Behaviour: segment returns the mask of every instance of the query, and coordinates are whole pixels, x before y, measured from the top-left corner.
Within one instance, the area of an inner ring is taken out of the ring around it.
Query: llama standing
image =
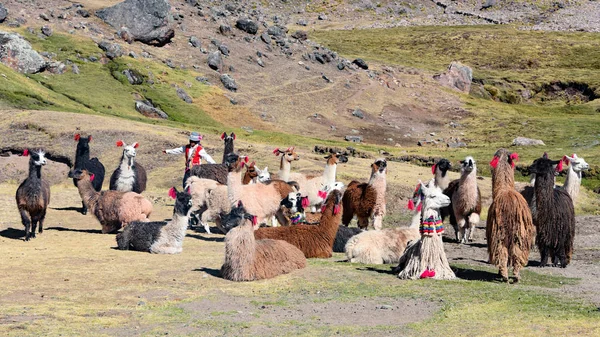
[[[444,208],[450,217],[450,221],[455,231],[457,242],[466,243],[473,240],[472,236],[475,228],[479,223],[481,210],[481,194],[477,182],[477,170],[475,160],[470,155],[461,162],[461,175],[460,179],[452,181],[444,191],[444,194],[451,198],[451,206]],[[442,211],[442,218],[444,218],[444,211]]]
[[[93,187],[97,192],[101,191],[105,174],[105,169],[102,163],[95,157],[90,159],[90,149],[89,144],[92,140],[92,136],[85,137],[81,137],[80,134],[75,134],[74,139],[78,142],[77,146],[75,158],[74,170],[85,170],[94,175],[95,179],[92,183]],[[87,214],[87,207],[82,200],[82,214]],[[73,179],[75,186],[77,186],[77,180]]]
[[[575,153],[571,157],[567,156],[562,157],[565,164],[570,164],[566,179],[563,188],[570,195],[572,199],[574,204],[576,203],[579,195],[582,176],[582,171],[585,171],[589,169],[589,165],[584,159],[579,157]]]
[[[451,164],[449,160],[442,158],[432,167],[432,174],[434,174],[435,184],[438,187],[443,191],[447,188],[450,182],[450,178],[447,174],[447,171],[451,168]]]
[[[125,144],[121,139],[115,144],[119,147],[123,147],[123,152],[120,164],[111,176],[110,181],[109,189],[124,192],[129,192],[142,193],[146,188],[147,177],[146,172],[142,165],[136,162],[136,150],[140,144],[136,142],[130,145]]]
[[[266,167],[262,170],[261,170],[258,168],[256,168],[257,174],[257,179],[256,177],[257,182],[262,183],[266,183],[271,180],[271,176],[268,170],[268,166],[264,166]]]
[[[571,198],[565,190],[554,187],[555,166],[560,161],[552,161],[546,158],[538,158],[530,169],[536,176],[534,190],[535,198],[536,216],[533,220],[537,231],[536,241],[541,257],[540,267],[547,266],[548,257],[550,257],[554,266],[560,261],[561,268],[565,268],[570,262],[573,250],[573,244],[575,233],[575,216],[573,203]]]
[[[29,165],[29,176],[21,183],[16,192],[16,201],[21,217],[21,221],[25,228],[25,242],[36,237],[36,227],[39,221],[39,233],[43,233],[43,224],[45,219],[47,207],[50,201],[50,187],[48,182],[42,178],[41,171],[41,167],[46,165],[45,153],[41,150],[37,152],[31,152],[26,149],[22,155],[27,156],[30,154]]]
[[[369,224],[369,218],[373,218],[373,225],[376,230],[382,229],[382,221],[386,211],[386,202],[385,198],[386,188],[386,183],[387,163],[385,159],[377,159],[371,166],[372,171],[370,179],[368,183],[361,183],[357,181],[353,181],[349,183],[343,196],[344,212],[342,219],[342,223],[347,227],[355,214],[358,219],[358,227],[365,230]]]
[[[291,162],[293,161],[297,161],[301,158],[295,151],[295,147],[289,147],[287,150],[283,151],[277,148],[272,152],[277,156],[281,155],[280,168],[278,172],[274,178],[279,180],[288,181],[290,180]]]
[[[421,216],[422,221],[419,227],[421,238],[412,242],[406,249],[400,259],[399,264],[394,270],[400,279],[434,278],[435,279],[454,279],[455,275],[448,263],[445,253],[442,238],[442,234],[444,230],[440,212],[440,208],[450,205],[450,198],[443,194],[442,190],[435,185],[435,181],[433,178],[428,185],[421,184],[420,192],[423,196]]]
[[[225,159],[228,155],[234,151],[234,141],[236,138],[235,134],[233,133],[228,137],[225,132],[221,136],[221,138],[224,142],[224,147],[223,162],[220,164],[212,164],[194,165],[190,170],[190,176],[196,176],[200,178],[216,180],[219,183],[224,185],[227,184],[227,178],[228,172],[226,164]]]
[[[518,158],[518,153],[510,153],[505,149],[499,149],[490,163],[492,167],[492,189],[493,201],[489,209],[487,218],[486,233],[488,248],[489,262],[497,266],[500,274],[504,280],[508,281],[508,269],[511,265],[516,282],[520,280],[520,269],[527,265],[530,249],[532,244],[534,229],[531,212],[526,201],[521,194],[514,189],[514,167]]]
[[[268,239],[260,240],[255,239],[254,230],[255,217],[247,213],[241,202],[228,214],[223,216],[224,227],[232,228],[225,237],[225,261],[221,268],[221,274],[223,278],[234,281],[249,281],[272,278],[279,275],[288,273],[294,270],[306,268],[306,259],[303,253],[296,247],[285,241]]]
[[[226,132],[223,132],[220,139],[224,141],[224,150],[222,160],[222,164],[226,163],[226,159],[227,155],[234,152],[234,142],[236,138],[236,136],[233,132],[229,135],[226,134]]]
[[[169,191],[169,196],[175,200],[173,215],[171,221],[143,222],[133,222],[128,224],[121,233],[117,234],[116,239],[119,250],[133,250],[153,253],[156,254],[177,254],[182,252],[182,247],[188,224],[188,213],[192,205],[191,196],[185,192],[178,192],[174,186]]]

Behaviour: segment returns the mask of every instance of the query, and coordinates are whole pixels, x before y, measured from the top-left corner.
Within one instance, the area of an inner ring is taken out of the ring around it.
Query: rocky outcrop
[[[237,20],[236,25],[237,28],[250,34],[256,34],[258,30],[258,25],[253,21],[247,18],[245,18]]]
[[[527,137],[518,137],[513,140],[512,145],[515,146],[532,146],[545,145],[545,144],[542,140],[526,138]]]
[[[162,46],[169,42],[174,36],[174,30],[169,26],[170,13],[169,15],[170,5],[167,0],[127,0],[116,5],[96,11],[96,15],[111,26],[118,30],[126,27],[128,33],[132,40],[139,41],[143,43],[151,45]]]
[[[473,74],[471,68],[458,62],[452,62],[448,68],[446,72],[433,76],[441,85],[464,92],[469,94],[471,86]]]
[[[135,105],[135,109],[143,115],[147,117],[153,118],[157,118],[168,119],[168,115],[164,112],[158,108],[154,107],[152,103],[146,100],[142,101],[136,101]]]
[[[0,62],[13,69],[19,72],[28,74],[37,73],[44,70],[46,66],[46,62],[31,46],[23,37],[18,34],[0,31]]]
[[[238,88],[236,83],[234,79],[229,75],[228,74],[224,74],[222,75],[221,75],[220,79],[225,88],[231,91],[237,91]]]
[[[0,2],[0,23],[4,22],[8,15],[8,11]]]

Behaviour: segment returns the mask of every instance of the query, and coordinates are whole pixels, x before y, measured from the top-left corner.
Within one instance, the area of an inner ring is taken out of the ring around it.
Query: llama
[[[94,175],[90,175],[87,170],[77,170],[69,172],[69,177],[76,180],[78,189],[85,206],[91,210],[102,226],[102,233],[114,233],[131,222],[136,221],[146,221],[149,216],[152,212],[152,206],[151,202],[141,195],[134,192],[109,191],[97,192],[93,187]]]
[[[315,212],[317,208],[323,201],[323,199],[319,197],[319,193],[323,188],[336,182],[336,172],[338,163],[345,163],[348,161],[347,157],[342,155],[339,153],[334,153],[325,157],[326,161],[325,168],[321,176],[314,177],[310,177],[300,173],[291,173],[289,179],[297,182],[300,186],[300,193],[304,196],[308,197],[308,204],[311,208],[311,212]]]
[[[434,174],[435,184],[438,187],[443,191],[448,187],[450,180],[449,175],[447,175],[447,171],[451,168],[451,164],[449,160],[442,158],[437,163],[433,165],[432,170],[432,174]]]
[[[80,134],[75,134],[74,140],[78,142],[77,145],[75,159],[74,170],[86,170],[95,177],[92,185],[97,192],[101,191],[105,174],[105,169],[102,163],[95,157],[90,159],[90,149],[89,144],[92,140],[92,136],[85,137],[81,137]],[[87,214],[87,207],[82,200],[82,214]],[[77,180],[73,178],[74,185],[77,186]]]
[[[420,236],[418,224],[411,224],[411,227],[406,227],[363,232],[352,237],[347,243],[344,249],[349,262],[355,263],[372,264],[384,264],[399,263],[401,257],[410,241],[417,240]]]
[[[225,132],[221,136],[221,138],[224,142],[224,149],[223,162],[220,164],[209,164],[197,165],[193,166],[190,170],[190,176],[196,176],[200,178],[210,179],[215,180],[219,183],[225,185],[227,184],[227,178],[228,172],[225,160],[228,154],[233,153],[234,149],[234,141],[236,138],[234,132],[228,137]]]
[[[492,191],[493,201],[488,211],[486,231],[489,258],[489,262],[497,266],[502,279],[508,282],[508,269],[511,265],[516,282],[520,280],[520,269],[527,265],[530,249],[532,244],[534,229],[531,212],[524,197],[514,189],[514,167],[518,158],[518,153],[510,153],[505,149],[500,148],[495,154],[493,160],[489,163],[492,167]]]
[[[251,184],[256,183],[256,178],[258,177],[258,173],[256,167],[255,168],[255,163],[254,161],[252,162],[246,166],[246,171],[243,176],[242,179],[242,184],[246,185],[247,184]]]
[[[304,223],[305,224],[318,224],[320,217],[320,212],[312,212],[306,213],[305,208],[309,206],[309,202],[308,197],[302,197],[301,193],[296,193],[292,192],[286,198],[282,199],[280,205],[284,210],[283,212],[284,218],[278,220],[284,225]],[[335,183],[323,186],[323,187],[318,193],[318,203],[321,203],[325,201],[329,193],[333,190],[342,190],[345,185],[341,182],[335,182]]]
[[[532,164],[528,170],[531,177],[530,180],[530,186],[526,186],[519,192],[525,199],[529,206],[532,215],[532,219],[535,225],[536,220],[537,212],[536,200],[534,187],[536,179],[536,175],[531,168],[534,167],[538,159],[535,159]],[[554,180],[553,184],[556,186],[556,177],[563,169],[563,163],[561,160],[555,167]],[[548,159],[548,155],[547,152],[544,152],[541,158]]]
[[[572,199],[575,205],[579,195],[582,176],[581,172],[589,169],[589,165],[584,159],[579,157],[575,153],[570,157],[565,155],[562,160],[566,164],[570,164],[566,179],[564,184],[562,188],[570,195]]]
[[[444,191],[444,194],[451,198],[451,205],[445,208],[446,212],[442,211],[442,219],[446,218],[444,213],[448,213],[450,217],[450,222],[455,230],[456,240],[461,243],[466,243],[472,241],[473,232],[480,219],[481,207],[481,194],[477,182],[477,169],[475,160],[471,156],[467,156],[461,163],[461,175],[460,179],[452,181]]]
[[[243,185],[241,179],[241,172],[242,168],[248,161],[247,157],[243,158],[234,153],[228,155],[227,164],[229,172],[227,181],[228,193],[231,205],[236,203],[241,200],[248,211],[258,217],[259,224],[265,223],[275,215],[279,211],[281,199],[288,196],[290,192],[298,191],[298,184],[294,182],[285,182],[281,180],[272,180],[267,184],[263,184]]]
[[[338,231],[335,238],[333,246],[333,252],[341,253],[345,253],[345,247],[349,240],[356,235],[364,232],[361,228],[354,227],[339,226]]]
[[[343,196],[344,212],[342,219],[342,223],[347,227],[356,213],[358,220],[358,227],[365,230],[369,224],[369,218],[373,218],[373,225],[376,230],[382,229],[382,220],[386,212],[386,203],[385,199],[386,185],[387,161],[382,158],[376,160],[371,166],[372,171],[370,179],[368,183],[361,183],[357,181],[353,181],[349,183]]]
[[[442,190],[435,185],[435,179],[433,179],[425,186],[421,181],[419,192],[423,194],[422,208],[421,213],[421,222],[419,228],[420,238],[412,242],[406,249],[400,258],[398,266],[392,270],[398,273],[398,278],[403,279],[431,278],[438,279],[454,279],[455,275],[448,263],[443,246],[442,235],[444,230],[440,212],[440,208],[450,205],[450,198],[443,194]]]
[[[225,229],[221,225],[220,218],[220,214],[230,212],[231,208],[231,203],[228,196],[227,186],[219,184],[215,181],[210,179],[203,179],[196,177],[190,177],[186,182],[186,189],[192,197],[192,211],[199,219],[200,224],[204,227],[206,233],[210,234],[210,228],[207,222],[213,220],[221,232],[226,235]]]
[[[50,187],[48,181],[42,178],[41,171],[41,167],[46,165],[45,153],[40,150],[36,152],[31,152],[27,149],[23,152],[23,156],[28,156],[30,153],[29,166],[29,176],[19,186],[16,192],[16,201],[18,209],[20,213],[22,223],[25,228],[25,242],[36,237],[36,228],[39,221],[39,233],[43,233],[43,226],[48,205],[50,201]]]
[[[119,250],[131,250],[147,252],[158,254],[177,254],[182,252],[182,247],[188,224],[188,214],[192,204],[190,195],[185,192],[178,192],[174,186],[169,191],[169,196],[175,200],[173,215],[171,221],[141,222],[132,222],[127,225],[121,233],[117,234],[116,239]]]
[[[277,156],[281,155],[280,168],[278,172],[274,177],[274,178],[285,181],[289,181],[290,179],[291,161],[298,161],[301,157],[294,151],[296,147],[289,147],[287,150],[283,151],[277,148],[272,152]]]
[[[257,174],[256,180],[260,183],[265,183],[271,180],[271,176],[268,170],[268,166],[264,166],[266,167],[262,170],[261,170],[258,168],[256,168]]]
[[[221,274],[224,279],[235,281],[249,281],[272,278],[279,275],[289,273],[294,270],[306,268],[306,259],[303,253],[296,247],[284,241],[267,239],[261,240],[255,239],[253,227],[257,217],[248,214],[240,201],[237,207],[233,208],[229,214],[223,216],[223,222],[227,228],[234,228],[225,235],[225,261],[221,268]]]
[[[136,149],[140,145],[136,142],[130,145],[126,144],[120,140],[116,142],[116,147],[123,147],[123,152],[120,164],[111,176],[110,181],[109,189],[125,192],[129,192],[142,193],[146,188],[147,177],[146,172],[142,165],[136,162]]]
[[[538,158],[530,169],[536,176],[534,191],[535,197],[536,217],[532,219],[537,230],[536,241],[541,257],[540,267],[545,267],[549,256],[551,258],[553,266],[557,265],[559,260],[562,268],[565,268],[570,262],[573,250],[573,244],[575,233],[575,213],[572,199],[566,190],[560,189],[554,187],[555,166],[561,161],[555,161],[545,158]]]
[[[342,193],[337,190],[333,190],[328,196],[318,225],[299,225],[284,227],[258,228],[255,233],[256,239],[267,239],[284,240],[299,248],[304,254],[305,258],[328,258],[332,256],[332,248],[338,229],[341,217],[341,209]]]

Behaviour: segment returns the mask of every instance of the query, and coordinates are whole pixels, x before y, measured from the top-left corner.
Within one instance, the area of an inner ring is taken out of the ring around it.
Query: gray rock
[[[358,136],[348,135],[343,138],[347,141],[353,142],[354,143],[358,143],[362,142],[363,139],[362,136]]]
[[[218,50],[214,52],[209,54],[208,57],[208,66],[212,69],[217,71],[221,69],[222,65],[222,61],[221,54]]]
[[[8,15],[8,11],[0,2],[0,23],[4,22]]]
[[[267,32],[269,35],[278,37],[285,36],[285,30],[278,26],[272,26],[267,29]]]
[[[318,20],[326,20],[328,19],[327,15],[323,14],[321,14],[318,16]]]
[[[322,75],[321,73],[323,79],[328,83],[331,83],[332,82],[331,79],[329,79],[326,75],[322,73]]]
[[[143,101],[136,101],[135,104],[135,109],[143,115],[147,117],[153,118],[157,118],[168,119],[168,115],[163,111],[153,106],[151,102],[145,100]]]
[[[352,115],[361,119],[364,119],[364,112],[360,109],[359,108],[355,109],[352,113]]]
[[[368,69],[368,65],[363,59],[359,58],[356,58],[352,63],[363,69],[367,70]]]
[[[345,69],[345,65],[341,62],[340,61],[337,65],[338,70],[343,70]]]
[[[271,39],[272,40],[270,35],[266,32],[265,32],[261,34],[261,40],[266,43],[269,44],[271,43]]]
[[[41,29],[42,34],[48,37],[52,36],[53,32],[53,30],[48,26],[44,25]]]
[[[209,79],[206,77],[197,76],[195,79],[200,82],[207,85],[210,85]]]
[[[496,0],[486,0],[484,4],[482,5],[481,9],[487,9],[492,7],[496,4]]]
[[[138,57],[138,56],[134,51],[130,51],[128,55],[132,58],[137,59]]]
[[[49,21],[50,20],[49,16],[45,13],[42,13],[38,16],[45,21]]]
[[[184,101],[189,104],[191,104],[193,101],[191,97],[181,88],[177,88],[176,91],[178,96]]]
[[[532,139],[524,137],[518,137],[514,139],[513,138],[512,146],[536,146],[540,145],[544,146],[545,144],[542,140]]]
[[[28,74],[37,73],[44,70],[46,66],[46,63],[40,54],[38,54],[24,38],[18,34],[0,31],[0,62],[13,69],[19,72]]]
[[[66,66],[64,63],[57,61],[52,61],[54,62],[49,62],[46,67],[46,70],[51,73],[56,74],[63,74],[66,70]]]
[[[201,40],[194,36],[191,36],[189,39],[189,43],[195,48],[201,48]]]
[[[301,19],[297,21],[297,24],[301,26],[306,26],[308,25],[308,21],[305,19]]]
[[[223,84],[225,88],[231,91],[237,91],[238,88],[236,83],[234,79],[229,75],[228,74],[225,74],[221,75],[220,79]]]
[[[177,68],[176,67],[176,66],[171,59],[167,59],[163,61],[164,64],[173,69]]]
[[[467,144],[463,142],[449,142],[448,144],[447,142],[447,147],[450,148],[460,148],[467,147]]]
[[[98,57],[91,55],[93,56],[91,56],[88,58],[90,62],[96,62],[98,61]]]
[[[225,44],[221,44],[218,48],[221,53],[225,56],[229,56],[229,52],[230,53],[228,48]]]
[[[304,31],[297,31],[292,34],[292,37],[300,41],[304,41],[308,39],[308,36],[306,32]]]
[[[471,92],[470,91],[472,80],[472,69],[469,67],[458,62],[452,62],[448,68],[446,72],[433,76],[441,85],[461,91],[467,93]]]
[[[232,32],[231,27],[229,25],[221,24],[219,28],[219,32],[223,35],[227,36],[231,34]]]
[[[88,18],[90,15],[89,11],[86,10],[82,8],[80,8],[75,12],[79,15],[84,18]]]
[[[96,15],[108,24],[117,29],[127,27],[134,40],[151,45],[162,46],[169,42],[174,37],[174,30],[169,25],[170,13],[169,15],[170,5],[168,0],[126,0],[113,6],[96,11]]]
[[[133,85],[138,85],[142,84],[144,80],[142,75],[138,72],[132,69],[126,69],[122,71],[122,74],[125,75],[129,83]]]
[[[76,64],[72,64],[72,72],[75,74],[80,74],[80,70],[79,68]]]
[[[253,21],[248,18],[241,18],[243,19],[238,19],[236,22],[236,27],[241,30],[253,35],[257,33],[258,29],[258,25]]]
[[[111,43],[105,40],[104,40],[99,43],[98,42],[98,47],[104,51],[106,55],[109,59],[113,59],[119,57],[123,55],[123,52],[119,44],[113,43]]]
[[[258,58],[257,60],[257,64],[262,67],[265,67],[265,65],[261,58]]]

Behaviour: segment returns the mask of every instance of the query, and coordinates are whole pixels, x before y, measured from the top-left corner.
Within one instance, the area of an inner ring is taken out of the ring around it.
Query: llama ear
[[[574,159],[578,158],[576,154],[574,152],[571,157]]]
[[[435,174],[437,164],[434,164],[432,167],[432,174],[436,175]]]
[[[223,132],[221,136],[221,140],[224,140],[226,136],[226,132]]]
[[[307,208],[310,204],[308,197],[303,197],[301,200],[301,204],[303,208]]]
[[[233,139],[234,140],[236,140],[236,136],[235,133],[232,132],[230,135]]]
[[[495,156],[494,157],[490,162],[490,166],[495,169],[497,166],[499,161],[499,157]]]
[[[243,207],[243,204],[241,200],[239,201],[238,202],[237,208],[238,207]]]
[[[266,167],[263,169],[263,172],[268,172],[268,166],[264,166]]]
[[[244,157],[244,162],[247,163],[249,162],[249,157],[247,156]]]
[[[514,169],[517,161],[519,160],[518,153],[515,152],[510,154],[509,161],[513,169]]]
[[[570,160],[572,160],[567,156],[565,155],[564,157],[563,155],[562,162],[567,165],[570,164]]]
[[[177,191],[175,187],[171,187],[173,188],[169,189],[168,194],[172,199],[176,199],[177,197]]]
[[[139,143],[135,142],[134,144],[131,145],[135,148],[138,148],[139,147]]]
[[[249,165],[250,167],[254,167],[255,165],[255,161],[252,161]]]
[[[90,177],[90,181],[92,181],[93,182],[95,178],[95,174],[91,174]]]
[[[29,154],[29,150],[27,149],[26,148],[23,152],[22,156],[28,156]]]
[[[88,142],[91,142],[92,141],[92,137],[90,134],[88,137]]]
[[[74,135],[74,139],[75,141],[79,141],[80,137],[80,134],[78,133]]]
[[[542,158],[547,159],[548,159],[548,156],[547,152],[544,152]]]
[[[417,207],[417,211],[419,212],[422,211],[422,203],[419,203]]]
[[[121,140],[119,140],[116,142],[116,146],[119,147],[120,147],[124,146],[124,142]]]

